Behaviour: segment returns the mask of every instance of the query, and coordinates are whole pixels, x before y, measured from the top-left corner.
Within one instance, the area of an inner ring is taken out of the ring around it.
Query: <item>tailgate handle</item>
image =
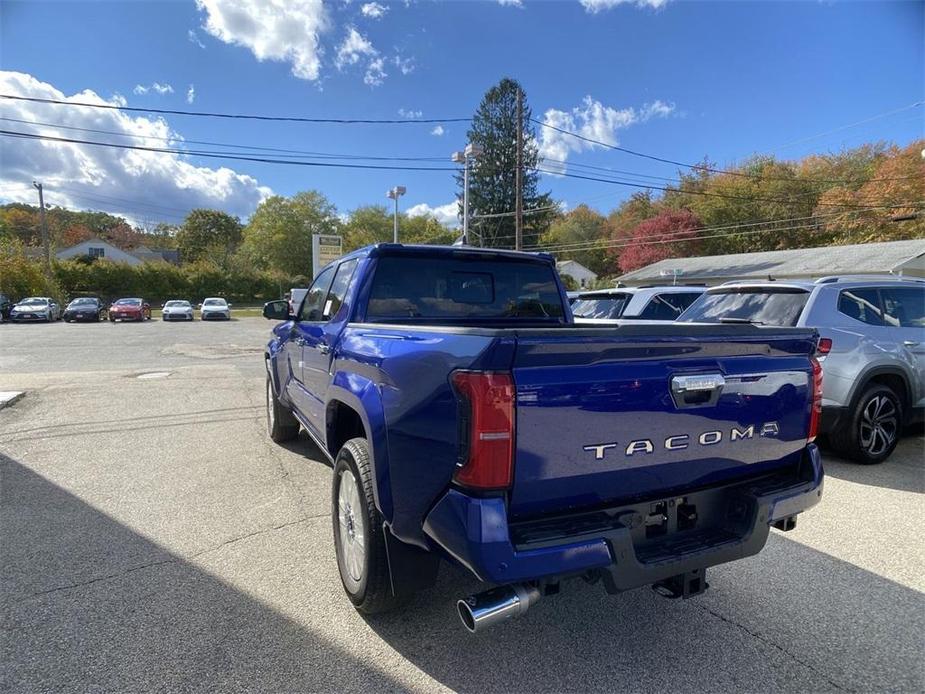
[[[674,376],[671,380],[671,392],[676,407],[680,409],[695,407],[705,407],[715,405],[721,394],[726,381],[721,374],[696,374],[694,375]]]

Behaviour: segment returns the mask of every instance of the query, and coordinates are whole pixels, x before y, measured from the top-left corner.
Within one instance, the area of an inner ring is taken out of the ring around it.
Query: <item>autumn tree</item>
[[[607,221],[605,217],[585,204],[580,206],[556,219],[540,239],[540,247],[547,248],[564,247],[557,255],[558,260],[573,259],[599,275],[610,274],[613,266],[612,257],[606,250]]]
[[[689,210],[685,209],[678,210],[664,209],[658,215],[639,224],[635,229],[629,244],[619,255],[619,265],[622,272],[626,273],[664,259],[697,255],[702,243],[697,237],[696,232],[702,226],[699,219]]]
[[[344,250],[351,250],[368,245],[393,241],[394,218],[392,213],[383,205],[371,205],[358,208],[350,213],[348,218],[341,228],[344,239]],[[431,215],[409,217],[403,213],[399,213],[399,242],[406,244],[451,244],[457,235]]]

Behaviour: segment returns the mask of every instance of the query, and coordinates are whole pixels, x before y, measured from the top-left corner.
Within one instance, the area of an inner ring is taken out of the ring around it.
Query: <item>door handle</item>
[[[915,347],[919,346],[920,342],[916,341],[909,340],[905,340],[904,342],[903,340],[903,345],[907,347]]]
[[[323,343],[318,345],[319,352],[323,355],[325,355],[329,354],[331,350],[329,346]]]
[[[298,337],[294,340],[296,344],[300,346],[304,346],[306,343],[305,339],[301,337]]]

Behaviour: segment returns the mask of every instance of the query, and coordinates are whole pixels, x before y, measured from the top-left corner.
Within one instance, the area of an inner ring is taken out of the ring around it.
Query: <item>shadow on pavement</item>
[[[2,543],[2,637],[0,645],[0,691],[201,691],[393,690],[403,688],[393,677],[357,655],[332,644],[323,634],[306,628],[134,532],[6,456],[0,455]],[[260,568],[272,575],[274,567]]]

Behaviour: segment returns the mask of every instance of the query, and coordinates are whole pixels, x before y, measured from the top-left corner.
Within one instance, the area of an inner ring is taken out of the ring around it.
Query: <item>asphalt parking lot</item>
[[[365,619],[355,612],[339,586],[330,530],[330,467],[306,437],[284,448],[271,443],[265,433],[261,349],[270,325],[260,318],[246,318],[228,323],[0,325],[0,390],[26,390],[26,397],[0,412],[0,487],[2,638],[0,687],[3,691],[406,690],[519,691],[924,691],[925,547],[925,468],[921,430],[904,439],[896,454],[882,466],[862,467],[827,457],[825,499],[789,534],[774,533],[763,554],[710,571],[708,593],[689,601],[668,601],[645,589],[610,597],[598,586],[570,582],[559,596],[543,600],[525,616],[476,637],[465,632],[455,615],[454,602],[476,586],[451,569],[444,569],[436,587],[418,596],[404,614]]]

